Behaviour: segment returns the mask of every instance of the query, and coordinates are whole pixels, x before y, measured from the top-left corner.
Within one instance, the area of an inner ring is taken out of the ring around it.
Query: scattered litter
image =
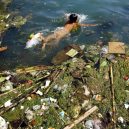
[[[118,117],[118,122],[120,123],[124,123],[124,121],[123,117]]]
[[[40,109],[41,107],[41,105],[35,105],[34,107],[33,105],[33,110],[36,111]]]
[[[129,104],[127,103],[124,104],[124,105],[127,110],[129,108]]]
[[[93,120],[89,120],[87,121],[86,121],[85,125],[87,129],[94,129],[94,121]]]
[[[8,91],[13,89],[13,83],[9,81],[8,81],[3,85],[5,86],[2,86],[0,91],[3,92]]]
[[[46,80],[46,82],[44,88],[46,88],[50,85],[51,81],[50,80]]]
[[[27,100],[31,101],[29,100],[33,99],[29,96],[28,98],[27,96]]]
[[[24,106],[20,106],[20,109],[23,110],[24,108]]]
[[[11,75],[10,75],[6,77],[6,80],[9,80],[11,77]]]
[[[70,50],[65,54],[71,57],[73,57],[78,54],[78,51],[74,50],[76,49],[72,49]]]
[[[82,50],[84,50],[86,46],[85,45],[81,45],[80,48]]]
[[[8,129],[8,125],[4,118],[3,119],[0,115],[0,129]]]
[[[66,112],[62,111],[59,113],[61,118],[62,120],[64,117],[65,113]]]
[[[102,96],[98,94],[96,95],[94,95],[93,98],[97,101],[101,101],[102,100]]]
[[[42,96],[44,94],[39,90],[35,93],[38,95]]]
[[[50,97],[48,98],[41,99],[42,104],[44,102],[48,102],[48,103],[52,102],[56,103],[58,101],[55,99]]]
[[[8,107],[12,105],[11,100],[8,100],[8,101],[4,103],[4,107]]]
[[[27,120],[31,121],[32,119],[33,121],[34,115],[33,111],[32,111],[28,109],[29,110],[25,111],[26,116]]]
[[[109,47],[106,46],[102,47],[102,48],[100,52],[100,55],[103,56],[107,54],[108,52],[108,48]]]
[[[100,120],[94,119],[96,120],[90,120],[86,121],[85,125],[87,129],[102,129],[102,122]]]
[[[88,89],[86,85],[83,86],[85,91],[84,94],[84,95],[89,96],[90,95],[90,91]]]

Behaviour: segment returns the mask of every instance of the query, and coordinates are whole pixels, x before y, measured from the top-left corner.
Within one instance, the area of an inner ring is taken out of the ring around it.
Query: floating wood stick
[[[99,108],[96,106],[93,107],[86,112],[81,116],[69,125],[62,129],[71,129],[75,126],[82,121],[91,114]]]
[[[110,82],[111,88],[112,104],[112,110],[113,116],[112,114],[113,122],[114,129],[116,129],[116,122],[115,111],[116,113],[115,104],[115,100],[114,89],[113,82],[114,84],[113,79],[113,75],[112,64],[110,64],[109,69]]]

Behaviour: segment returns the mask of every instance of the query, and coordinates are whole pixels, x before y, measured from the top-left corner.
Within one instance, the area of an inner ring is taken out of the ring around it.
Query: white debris
[[[107,54],[108,52],[108,48],[109,47],[106,46],[102,47],[100,54],[103,55]]]
[[[129,108],[129,104],[125,103],[124,105],[127,110]]]
[[[85,91],[84,94],[84,95],[89,96],[90,95],[90,91],[88,89],[86,85],[83,86]]]
[[[26,112],[25,110],[26,117],[29,121],[33,119],[34,115],[33,111],[29,110],[27,110]]]
[[[41,96],[44,94],[39,90],[35,93]]]
[[[46,80],[45,88],[46,87],[48,87],[49,86],[51,81],[50,80]]]
[[[31,101],[29,100],[33,99],[29,96],[28,98],[27,96],[27,100]]]
[[[6,121],[0,116],[0,129],[8,129],[8,125]]]
[[[6,91],[14,89],[13,88],[13,83],[9,81],[7,81],[4,86],[1,87],[1,91],[3,92]]]
[[[21,106],[20,109],[23,110],[24,108],[24,106]]]
[[[14,107],[10,110],[14,111],[15,109],[15,107]]]
[[[10,75],[6,77],[6,80],[9,80],[11,77],[11,75]]]
[[[42,107],[39,105],[35,105],[34,107],[33,105],[33,110],[36,111],[40,109]]]
[[[50,107],[47,106],[46,107],[44,103],[41,107],[42,110],[46,110]]]
[[[102,122],[98,119],[94,120],[90,120],[86,121],[85,125],[86,127],[86,129],[102,129],[103,127],[102,126]]]
[[[85,48],[85,45],[81,45],[80,48],[82,50],[86,49]]]
[[[8,101],[4,103],[4,107],[8,107],[12,105],[11,100],[8,100]]]
[[[56,103],[57,101],[58,100],[50,97],[50,101]]]
[[[72,59],[73,64],[74,63],[77,62],[77,58],[75,57],[73,58]]]
[[[123,123],[124,123],[124,121],[123,117],[119,117],[118,120],[118,122]]]
[[[94,129],[94,121],[93,120],[89,120],[87,121],[86,121],[85,125],[87,129]]]
[[[9,24],[6,24],[6,27],[9,27]]]
[[[41,99],[41,103],[46,102],[51,103],[49,102],[53,102],[56,103],[57,101],[58,100],[50,97],[48,98]]]

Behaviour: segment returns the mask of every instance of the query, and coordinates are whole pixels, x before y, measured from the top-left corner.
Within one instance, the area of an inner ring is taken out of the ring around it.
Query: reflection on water
[[[129,0],[111,0],[113,1],[105,0],[95,0],[97,1],[89,0],[77,0],[79,1],[72,0],[68,1],[64,0],[26,0],[14,0],[10,8],[13,10],[17,10],[24,16],[31,14],[32,18],[23,27],[18,29],[12,28],[8,31],[3,41],[3,46],[7,45],[9,49],[5,52],[0,54],[0,69],[6,69],[18,67],[23,66],[30,66],[40,64],[50,64],[51,59],[55,54],[55,53],[69,44],[73,43],[80,44],[91,44],[96,42],[100,39],[106,43],[110,40],[117,40],[122,41],[129,44]],[[98,23],[102,25],[95,27],[89,27],[83,28],[78,32],[76,34],[72,34],[64,39],[60,41],[60,43],[56,46],[47,46],[46,51],[41,51],[41,47],[40,45],[33,49],[29,50],[24,49],[26,41],[31,33],[41,31],[46,35],[52,32],[58,27],[62,27],[66,20],[66,14],[70,13],[72,12],[80,14],[81,22],[86,23]]]

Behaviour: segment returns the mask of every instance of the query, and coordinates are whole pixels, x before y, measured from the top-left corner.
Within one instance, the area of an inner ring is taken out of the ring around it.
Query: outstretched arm
[[[81,26],[85,27],[94,26],[98,26],[98,24],[78,24]]]

